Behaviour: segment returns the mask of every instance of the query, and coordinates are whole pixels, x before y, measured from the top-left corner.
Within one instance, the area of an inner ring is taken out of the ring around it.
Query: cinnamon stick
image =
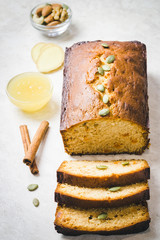
[[[30,168],[31,173],[34,174],[34,175],[39,173],[39,172],[35,159],[33,160],[33,164],[29,166]]]
[[[47,121],[43,121],[40,125],[34,136],[32,141],[28,148],[28,150],[25,154],[25,158],[24,156],[23,162],[29,165],[32,165],[37,151],[40,144],[48,128],[49,124],[49,122]]]
[[[26,125],[21,125],[20,128],[21,135],[24,148],[25,155],[27,153],[30,143],[31,145],[29,134],[28,129]],[[29,166],[30,168],[31,173],[34,174],[38,174],[39,172],[35,159],[34,158],[33,164]]]

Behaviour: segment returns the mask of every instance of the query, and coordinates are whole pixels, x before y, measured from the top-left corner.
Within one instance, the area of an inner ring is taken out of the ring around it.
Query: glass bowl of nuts
[[[54,37],[59,35],[63,33],[67,30],[71,23],[72,16],[72,12],[70,8],[65,4],[57,2],[52,2],[54,3],[47,3],[38,5],[31,10],[30,17],[31,22],[33,27],[40,31],[44,34],[50,37]]]

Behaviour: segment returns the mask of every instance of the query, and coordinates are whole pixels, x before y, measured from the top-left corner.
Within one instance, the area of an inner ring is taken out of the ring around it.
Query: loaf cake
[[[125,186],[121,187],[103,188],[87,188],[69,185],[67,184],[58,184],[56,189],[55,192],[55,201],[62,205],[63,204],[67,205],[68,206],[74,206],[84,208],[93,208],[112,207],[116,207],[142,202],[146,200],[149,200],[149,190],[148,183],[144,182],[140,182],[142,183],[138,183]]]
[[[66,49],[64,68],[64,77],[62,98],[61,117],[60,130],[63,140],[65,149],[68,154],[112,154],[121,153],[140,154],[145,150],[149,143],[148,134],[148,105],[147,84],[146,61],[146,49],[145,45],[137,41],[127,42],[109,41],[111,42],[101,41],[95,41],[93,42],[82,42],[74,44],[72,47]]]
[[[58,232],[67,235],[77,235],[89,233],[94,233],[107,235],[116,234],[124,234],[135,233],[146,230],[149,226],[150,219],[147,206],[147,203],[142,203],[138,204],[134,204],[127,206],[120,207],[114,208],[102,208],[84,209],[73,207],[66,207],[65,205],[59,206],[57,208],[55,216],[55,227]]]
[[[57,181],[60,183],[66,183],[71,185],[92,188],[99,187],[103,187],[122,186],[131,184],[143,181],[147,181],[150,177],[150,169],[147,161],[140,159],[142,160],[123,160],[101,161],[90,161],[78,160],[64,161],[60,166],[57,171]]]

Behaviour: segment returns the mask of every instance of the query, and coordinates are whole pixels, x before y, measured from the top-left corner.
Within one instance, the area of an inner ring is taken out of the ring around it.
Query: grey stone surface
[[[91,0],[79,1],[67,0],[65,1],[71,8],[73,12],[73,19],[72,24],[69,30],[61,36],[54,38],[48,38],[44,36],[32,27],[30,23],[29,16],[30,11],[38,2],[35,0],[30,1],[22,0],[10,1],[1,1],[0,27],[1,37],[0,51],[1,55],[0,62],[1,69],[0,86],[0,170],[0,239],[5,240],[42,240],[77,239],[98,240],[102,239],[119,240],[139,240],[143,239],[148,240],[158,240],[160,235],[160,126],[160,14],[160,1],[152,0],[148,1],[142,0],[137,0],[133,1],[129,0]],[[59,133],[59,125],[61,94],[63,75],[62,70],[48,75],[53,80],[53,96],[51,102],[44,109],[37,113],[29,114],[22,112],[9,102],[6,95],[5,90],[8,81],[15,75],[23,72],[32,71],[37,71],[36,67],[31,58],[31,48],[38,42],[52,42],[65,48],[78,41],[91,40],[98,40],[96,39],[109,40],[138,40],[143,42],[147,45],[148,61],[148,77],[149,91],[151,146],[141,157],[135,156],[122,155],[112,156],[94,156],[72,157],[68,156],[64,151],[61,137]],[[105,237],[103,236],[95,236],[65,237],[56,233],[53,227],[54,216],[56,205],[53,198],[53,192],[56,186],[56,170],[61,162],[66,159],[118,159],[121,158],[142,158],[147,159],[151,167],[151,179],[149,183],[151,194],[151,199],[149,203],[150,215],[152,219],[150,229],[143,233],[134,235]],[[50,128],[38,152],[37,157],[40,173],[37,177],[31,175],[29,169],[21,162],[24,154],[19,129],[19,124],[27,124],[32,138],[40,123],[43,119],[50,121]],[[40,187],[34,192],[29,192],[26,187],[31,183],[37,183]],[[40,205],[37,209],[33,206],[32,201],[36,196],[40,201]]]

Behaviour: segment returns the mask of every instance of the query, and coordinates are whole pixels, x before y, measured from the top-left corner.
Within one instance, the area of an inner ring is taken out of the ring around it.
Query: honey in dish
[[[20,108],[25,111],[32,112],[39,110],[47,104],[50,99],[52,95],[52,86],[50,80],[42,74],[38,73],[25,73],[18,75],[12,79],[10,81],[7,87],[7,91],[10,101]]]

